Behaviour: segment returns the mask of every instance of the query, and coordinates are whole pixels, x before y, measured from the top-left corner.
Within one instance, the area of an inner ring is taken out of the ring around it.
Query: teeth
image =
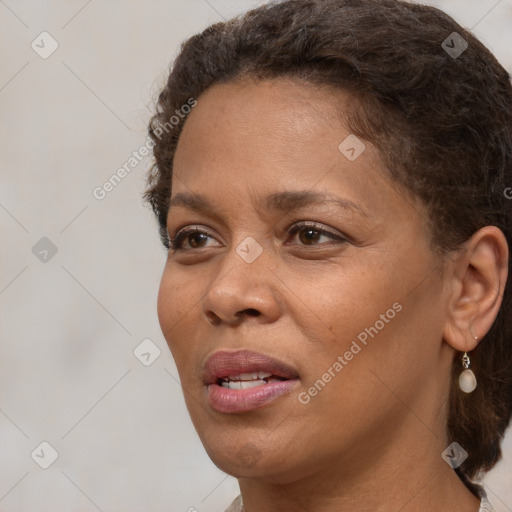
[[[279,382],[285,380],[281,378],[273,376],[271,373],[265,372],[259,372],[257,373],[246,373],[234,376],[230,376],[220,380],[220,385],[225,388],[232,389],[246,389],[263,385],[274,382]]]
[[[259,371],[261,372],[245,373],[244,373],[237,375],[230,375],[226,378],[232,381],[249,381],[261,379],[264,379],[272,376],[272,373]]]
[[[258,379],[259,380],[249,380],[243,381],[245,380],[224,381],[224,380],[220,383],[222,387],[232,389],[246,389],[259,386],[266,384],[266,381]]]

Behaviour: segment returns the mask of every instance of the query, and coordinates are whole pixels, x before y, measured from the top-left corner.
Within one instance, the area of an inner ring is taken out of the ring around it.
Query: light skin
[[[499,310],[507,273],[508,247],[502,232],[493,226],[481,229],[458,251],[443,259],[431,248],[425,208],[390,179],[377,150],[367,141],[365,150],[354,162],[346,158],[337,147],[351,132],[333,112],[354,107],[354,101],[348,94],[281,78],[267,81],[246,80],[213,86],[202,95],[186,121],[175,154],[172,200],[183,194],[198,194],[213,204],[203,212],[181,204],[170,207],[167,227],[172,239],[186,225],[200,231],[181,238],[181,248],[169,252],[162,278],[158,301],[159,321],[177,366],[191,418],[210,457],[219,468],[237,477],[247,512],[354,510],[392,512],[447,511],[478,512],[479,500],[469,492],[440,455],[452,440],[445,439],[446,412],[452,362],[458,351],[471,351],[476,345],[472,332],[481,340],[489,330]],[[244,413],[221,413],[210,407],[201,374],[206,357],[217,351],[243,348],[263,353],[293,365],[299,373],[299,388],[263,407]],[[344,367],[308,404],[299,403],[298,392],[306,392],[347,351],[360,332],[371,326],[396,303],[403,307]],[[326,201],[315,204],[288,203],[289,210],[269,209],[265,199],[274,193],[310,191],[345,201],[344,205]],[[248,264],[235,250],[250,235],[264,250],[254,262]],[[289,230],[302,222],[308,225],[292,235]]]

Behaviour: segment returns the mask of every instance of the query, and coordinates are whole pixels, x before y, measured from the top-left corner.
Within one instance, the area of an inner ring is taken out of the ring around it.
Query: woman
[[[185,42],[173,66],[150,126],[155,158],[146,195],[157,216],[163,243],[169,250],[159,293],[158,312],[162,330],[177,364],[190,416],[209,456],[218,467],[239,479],[241,494],[228,510],[254,512],[351,510],[362,511],[492,511],[483,489],[474,482],[500,458],[499,445],[512,410],[512,297],[508,271],[512,230],[512,89],[507,73],[479,41],[438,9],[392,0],[289,0],[262,6],[234,20],[214,25]]]

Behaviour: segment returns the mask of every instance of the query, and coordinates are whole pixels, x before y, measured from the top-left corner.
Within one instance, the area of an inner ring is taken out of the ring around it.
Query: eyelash
[[[322,227],[318,224],[314,222],[309,223],[300,223],[295,225],[288,231],[288,235],[292,236],[301,231],[307,229],[315,231],[323,235],[326,235],[339,242],[339,243],[348,242],[346,238]],[[183,249],[181,246],[182,242],[186,237],[187,235],[200,233],[208,236],[214,238],[211,234],[206,231],[192,227],[182,229],[177,232],[174,238],[170,238],[170,249],[174,251],[185,250],[189,251],[195,249]],[[322,244],[312,244],[315,245],[324,245]],[[304,244],[304,246],[308,246]]]

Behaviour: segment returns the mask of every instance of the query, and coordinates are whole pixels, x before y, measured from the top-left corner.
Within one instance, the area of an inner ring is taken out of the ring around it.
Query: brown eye
[[[324,228],[319,227],[317,224],[298,224],[291,229],[289,233],[291,236],[298,234],[299,241],[304,245],[323,245],[323,243],[318,243],[321,238],[324,237],[329,241],[346,242],[347,240],[340,235]]]
[[[176,234],[175,238],[170,240],[170,246],[172,250],[183,250],[198,249],[207,247],[206,243],[209,238],[214,238],[209,233],[195,228],[186,228],[181,230]],[[189,247],[186,247],[187,243]]]

